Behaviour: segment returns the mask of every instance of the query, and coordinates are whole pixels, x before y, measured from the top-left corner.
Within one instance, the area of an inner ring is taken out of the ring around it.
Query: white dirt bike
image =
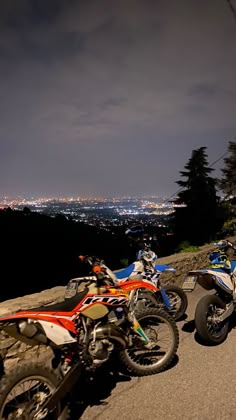
[[[184,281],[188,287],[192,282],[192,291],[197,283],[206,290],[215,290],[215,293],[206,295],[201,298],[198,303],[195,310],[195,323],[196,329],[203,342],[210,345],[216,345],[222,343],[226,338],[228,334],[230,324],[230,320],[236,308],[235,289],[236,267],[236,260],[230,260],[227,254],[228,250],[236,251],[236,247],[228,240],[223,240],[213,245],[218,247],[209,254],[210,267],[205,269],[190,271]]]
[[[156,306],[166,311],[177,321],[181,319],[185,313],[188,305],[187,296],[180,286],[172,285],[168,285],[162,286],[160,280],[160,274],[166,271],[174,272],[176,271],[172,266],[156,264],[157,256],[146,243],[144,249],[139,251],[137,255],[137,260],[124,269],[112,271],[106,266],[106,270],[111,278],[117,283],[134,280],[140,280],[152,282],[156,286],[157,291],[153,292],[144,289],[136,291],[136,309],[139,310],[151,306]],[[69,298],[75,294],[80,282],[84,277],[70,279],[65,294],[65,298]],[[89,279],[94,277],[85,277]]]

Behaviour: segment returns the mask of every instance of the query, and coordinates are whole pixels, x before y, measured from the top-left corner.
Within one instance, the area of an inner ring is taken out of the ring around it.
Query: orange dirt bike
[[[92,272],[96,279],[81,281],[78,292],[75,296],[60,303],[28,310],[21,310],[9,315],[0,317],[0,328],[9,335],[27,344],[34,345],[43,344],[51,347],[54,354],[50,368],[34,360],[26,364],[20,364],[7,374],[3,376],[0,382],[0,419],[63,419],[67,408],[68,395],[80,377],[81,372],[92,371],[109,359],[112,354],[117,357],[130,374],[141,376],[155,374],[167,368],[175,356],[179,341],[179,335],[177,327],[173,319],[164,311],[154,308],[147,308],[134,314],[134,298],[135,290],[144,287],[152,290],[156,287],[151,283],[140,281],[129,281],[120,286],[107,285],[106,275],[100,261],[87,256],[85,260],[92,265]]]

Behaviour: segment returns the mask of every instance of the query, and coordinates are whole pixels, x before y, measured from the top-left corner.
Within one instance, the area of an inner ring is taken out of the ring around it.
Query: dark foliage
[[[22,211],[9,209],[0,210],[0,222],[2,246],[1,265],[2,283],[0,301],[36,292],[60,285],[66,285],[69,279],[89,274],[90,268],[79,262],[78,255],[95,255],[103,259],[110,268],[114,270],[122,267],[122,259],[131,264],[136,258],[136,254],[140,245],[128,239],[124,227],[114,227],[111,232],[97,227],[75,222],[61,215],[51,217],[35,212],[31,212],[27,207]],[[165,230],[150,227],[144,228],[148,238],[152,237],[151,244],[152,249],[157,253],[159,257],[167,255],[173,251],[171,237],[167,235]]]
[[[214,239],[217,231],[219,231],[223,225],[224,213],[216,193],[216,186],[217,180],[210,176],[213,169],[208,167],[208,164],[205,146],[193,151],[191,157],[185,167],[185,171],[180,172],[181,176],[186,179],[177,182],[181,189],[175,202],[177,204],[184,204],[186,207],[176,207],[176,211],[173,220],[173,226],[176,243],[183,241],[187,241],[196,245],[201,245]]]
[[[223,176],[221,180],[219,182],[219,186],[226,196],[226,198],[232,196],[232,200],[236,195],[236,142],[229,142],[228,151],[229,155],[224,159],[224,167],[222,170]]]

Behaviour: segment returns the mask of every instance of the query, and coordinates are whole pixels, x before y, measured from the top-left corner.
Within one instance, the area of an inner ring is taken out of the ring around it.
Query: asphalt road
[[[188,293],[189,302],[186,319],[177,323],[180,334],[180,342],[178,352],[178,357],[174,365],[166,371],[153,376],[138,378],[131,378],[105,371],[101,371],[97,378],[86,385],[81,384],[76,390],[77,396],[81,393],[87,396],[86,401],[82,404],[77,404],[72,412],[72,419],[93,420],[141,420],[145,419],[162,420],[191,420],[195,419],[202,420],[236,420],[236,329],[231,330],[225,342],[220,345],[212,347],[203,346],[196,339],[193,320],[195,307],[200,297],[206,292],[198,286],[194,292]]]

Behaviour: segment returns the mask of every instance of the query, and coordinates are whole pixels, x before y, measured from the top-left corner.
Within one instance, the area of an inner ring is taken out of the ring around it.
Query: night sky
[[[219,158],[227,152],[229,141],[234,141],[236,134],[236,18],[225,0],[0,0],[0,196],[86,196],[105,197],[116,196],[170,195],[179,189],[176,182],[194,150],[205,145],[209,165],[218,160],[212,176],[220,176],[224,161]],[[232,4],[236,9],[236,0],[232,0]]]

